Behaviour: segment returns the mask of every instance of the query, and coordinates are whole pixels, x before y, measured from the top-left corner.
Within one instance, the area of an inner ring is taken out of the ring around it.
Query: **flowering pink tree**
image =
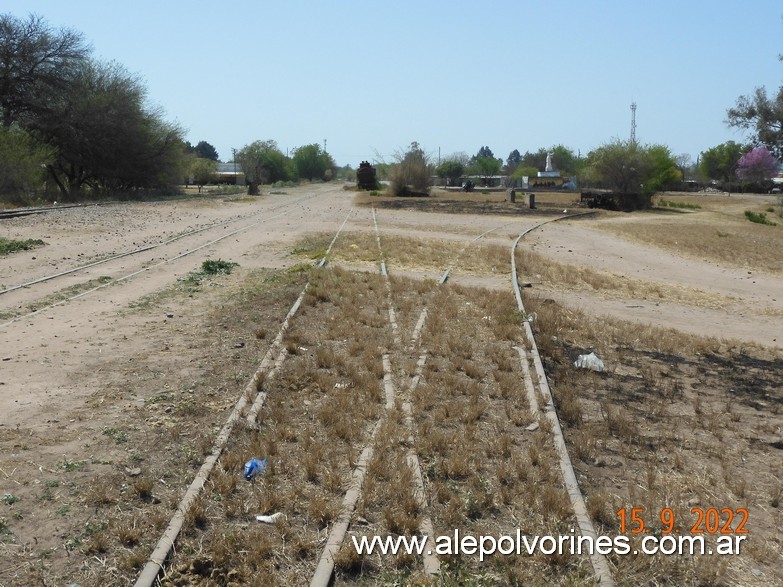
[[[756,147],[741,157],[738,162],[737,171],[738,178],[743,181],[758,182],[766,180],[772,177],[777,172],[778,163],[771,152],[764,147]]]

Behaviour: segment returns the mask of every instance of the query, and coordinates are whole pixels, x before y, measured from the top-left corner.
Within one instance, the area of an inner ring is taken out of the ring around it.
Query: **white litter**
[[[576,368],[590,369],[597,372],[603,372],[605,368],[603,363],[600,358],[597,357],[594,352],[592,352],[586,355],[579,355],[578,359],[573,363]]]
[[[259,522],[270,524],[274,524],[277,520],[285,516],[282,512],[278,512],[271,515],[257,515],[255,519]]]

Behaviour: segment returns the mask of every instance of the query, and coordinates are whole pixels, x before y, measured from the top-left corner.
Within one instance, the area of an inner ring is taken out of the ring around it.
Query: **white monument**
[[[546,164],[545,171],[537,171],[537,178],[560,178],[560,172],[554,170],[552,158],[553,154],[552,152],[548,152],[546,158]]]

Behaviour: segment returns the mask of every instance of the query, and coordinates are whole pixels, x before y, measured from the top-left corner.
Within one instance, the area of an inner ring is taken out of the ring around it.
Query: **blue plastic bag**
[[[267,467],[267,463],[266,459],[252,459],[245,463],[244,468],[244,478],[248,480],[252,480]]]

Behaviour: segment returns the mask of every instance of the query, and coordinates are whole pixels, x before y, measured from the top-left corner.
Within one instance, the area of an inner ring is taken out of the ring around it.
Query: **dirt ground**
[[[302,242],[314,235],[333,234],[345,220],[346,235],[370,234],[372,225],[369,207],[340,185],[313,185],[251,198],[237,196],[83,207],[0,221],[0,236],[12,239],[42,239],[46,245],[0,258],[0,302],[0,506],[0,585],[128,584],[143,563],[222,423],[264,354],[285,313],[304,284]],[[712,389],[720,380],[720,358],[734,348],[755,357],[742,367],[751,374],[740,381],[746,402],[735,422],[760,418],[764,427],[763,492],[774,494],[783,443],[778,407],[764,420],[765,409],[779,405],[780,377],[769,372],[780,368],[783,353],[783,271],[759,270],[738,260],[703,257],[617,235],[611,225],[638,221],[641,215],[603,213],[546,224],[526,237],[520,246],[556,263],[587,268],[623,280],[643,282],[665,290],[692,291],[719,301],[709,307],[663,294],[633,297],[600,289],[565,287],[528,274],[531,294],[600,320],[603,316],[640,325],[671,328],[690,336],[716,338],[713,366],[686,363],[676,368],[656,354],[668,377],[682,377],[697,392],[701,375]],[[492,195],[493,202],[452,205],[444,193],[421,204],[364,198],[376,206],[385,237],[465,246],[484,231],[493,230],[482,243],[507,249],[519,233],[574,206],[557,198],[537,211],[515,209]],[[767,551],[748,564],[746,585],[773,585],[783,578],[780,561],[779,504],[766,499],[764,521],[750,527],[764,533]],[[505,269],[493,267],[487,271],[455,270],[451,284],[502,290],[510,288]],[[410,279],[435,278],[446,267],[400,255],[390,269]],[[607,471],[592,458],[581,470],[596,491],[609,491],[613,482],[600,477]],[[230,275],[205,276],[198,273],[205,259],[221,259],[238,264]],[[348,248],[342,262],[347,267],[374,270],[375,264],[350,257]],[[35,284],[35,280],[104,260],[91,267]],[[585,414],[601,412],[601,403],[584,403]],[[721,441],[733,442],[743,434],[736,429]],[[626,376],[645,376],[636,363]],[[654,224],[661,217],[645,212],[644,221]],[[115,259],[118,254],[150,246],[155,247]],[[756,387],[772,397],[752,399]],[[752,487],[754,469],[742,469]],[[709,443],[712,459],[722,449]],[[759,206],[759,200],[747,199],[747,207]]]

